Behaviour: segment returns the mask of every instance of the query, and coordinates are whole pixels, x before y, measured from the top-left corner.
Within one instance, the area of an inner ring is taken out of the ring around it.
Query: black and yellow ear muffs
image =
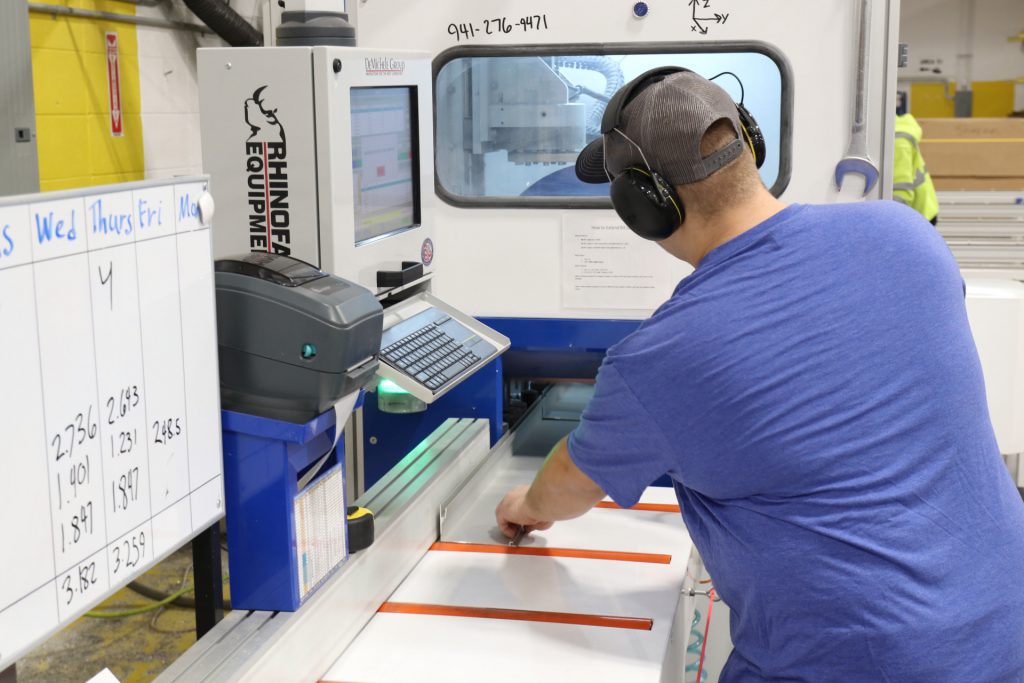
[[[610,197],[617,214],[632,231],[642,238],[655,241],[663,240],[672,235],[685,219],[685,208],[674,187],[655,169],[646,169],[633,166],[624,171],[611,181]],[[674,73],[690,71],[681,67],[660,67],[640,75],[617,92],[608,103],[602,119],[602,134],[611,134],[620,124],[622,110],[642,88]],[[766,146],[764,137],[755,119],[741,102],[736,104],[743,135],[759,169],[764,164],[766,156]]]
[[[758,124],[752,115],[741,102],[736,105],[739,119],[743,133],[751,150],[757,168],[760,169],[766,161],[766,144],[764,136]]]
[[[672,185],[656,172],[637,167],[630,167],[615,177],[610,186],[610,197],[617,214],[632,231],[642,238],[657,241],[666,239],[684,222],[685,214],[682,202]]]

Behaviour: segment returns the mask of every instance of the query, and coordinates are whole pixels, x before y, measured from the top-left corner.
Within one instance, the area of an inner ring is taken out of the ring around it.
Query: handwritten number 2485
[[[154,442],[159,444],[168,443],[178,436],[182,435],[181,418],[169,418],[165,420],[154,421],[153,426],[154,438]]]

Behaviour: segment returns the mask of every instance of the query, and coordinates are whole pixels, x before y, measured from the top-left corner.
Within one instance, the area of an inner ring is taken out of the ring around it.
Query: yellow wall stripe
[[[910,102],[910,111],[917,118],[954,118],[954,105],[952,98],[953,87],[951,83],[937,82],[911,83]],[[973,81],[972,86],[972,109],[973,117],[984,117],[999,118],[1009,116],[1014,108],[1014,80],[1004,81]]]
[[[29,16],[41,191],[46,191],[143,179],[144,175],[143,139],[136,26],[86,18],[47,15],[33,12]],[[124,120],[122,137],[111,136],[105,35],[109,31],[118,35],[121,106]],[[53,4],[123,14],[135,14],[135,5],[111,0],[46,0]]]

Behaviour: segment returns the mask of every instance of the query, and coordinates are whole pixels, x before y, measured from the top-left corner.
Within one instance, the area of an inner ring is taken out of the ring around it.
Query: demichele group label
[[[405,67],[405,60],[388,57],[364,58],[365,68],[366,75],[400,75],[404,73]]]
[[[245,143],[245,164],[247,183],[247,195],[250,250],[289,255],[291,239],[287,161],[287,151],[284,127],[277,118],[277,109],[267,109],[263,98],[266,85],[254,91],[252,97],[245,100],[244,107],[245,119],[251,132]]]

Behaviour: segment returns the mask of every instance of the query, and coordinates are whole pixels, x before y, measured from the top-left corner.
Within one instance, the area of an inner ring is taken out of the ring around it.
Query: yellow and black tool
[[[369,547],[374,542],[374,516],[371,510],[356,506],[348,506],[346,510],[349,554]]]

